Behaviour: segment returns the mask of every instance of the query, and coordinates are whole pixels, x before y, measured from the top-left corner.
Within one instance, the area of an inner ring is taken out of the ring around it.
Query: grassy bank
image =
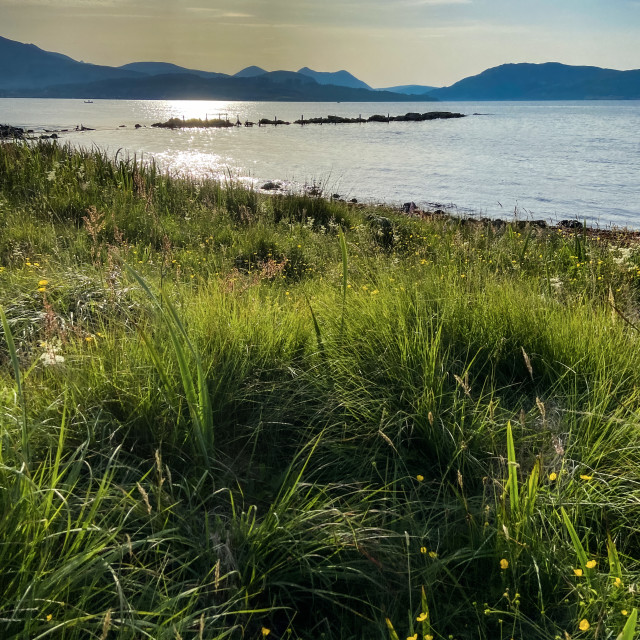
[[[624,630],[630,640],[639,596],[640,431],[640,251],[583,234],[511,224],[501,228],[443,218],[423,220],[306,196],[264,196],[231,183],[173,179],[150,167],[50,144],[0,144],[0,408],[0,635],[4,638],[406,638],[615,638]]]

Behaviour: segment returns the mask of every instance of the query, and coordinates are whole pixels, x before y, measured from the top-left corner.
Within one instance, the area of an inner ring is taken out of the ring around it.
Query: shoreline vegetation
[[[420,122],[441,119],[463,118],[466,114],[450,112],[437,111],[422,113],[410,112],[400,116],[380,115],[373,115],[367,118],[354,118],[332,115],[325,117],[301,118],[294,121],[294,124],[306,125],[313,124],[351,124],[356,123],[360,124],[372,122],[384,123],[395,122]],[[157,128],[224,128],[245,126],[251,127],[257,124],[248,120],[243,123],[238,116],[236,122],[224,118],[210,119],[189,119],[173,118],[161,123],[155,123],[150,126]],[[288,125],[292,123],[274,117],[274,119],[263,118],[258,121],[258,126],[275,125]]]
[[[572,220],[553,228],[528,221],[464,220],[441,212],[399,211],[305,194],[262,193],[233,182],[171,177],[154,166],[46,141],[0,143],[0,635],[4,640],[33,638],[194,640],[232,638],[469,640],[579,638],[634,640],[640,579],[640,250],[635,233],[589,229]]]

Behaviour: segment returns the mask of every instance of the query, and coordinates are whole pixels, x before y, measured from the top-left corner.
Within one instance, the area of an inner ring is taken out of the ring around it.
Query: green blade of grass
[[[635,631],[637,622],[638,610],[634,608],[632,612],[627,620],[623,629],[621,633],[617,636],[617,640],[634,640]]]
[[[3,329],[15,378],[18,398],[21,407],[22,417],[21,433],[22,455],[28,467],[31,458],[30,452],[28,426],[26,406],[26,401],[22,385],[22,381],[17,352],[10,327],[6,316],[2,307],[0,307],[0,319]]]
[[[572,541],[572,543],[585,576],[588,578],[588,571],[587,567],[588,557],[577,533],[564,507],[561,507],[561,514],[566,527]]]

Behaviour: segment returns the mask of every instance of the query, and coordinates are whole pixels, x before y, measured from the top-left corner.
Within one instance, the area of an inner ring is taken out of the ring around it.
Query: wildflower
[[[426,554],[427,552],[427,548],[424,546],[423,545],[420,549],[421,554]]]
[[[46,619],[47,622],[50,622],[52,619],[52,614],[47,614]]]
[[[586,563],[586,567],[590,569],[593,569],[596,565],[597,564],[595,560],[591,560]]]
[[[423,622],[428,619],[428,614],[427,612],[423,612],[415,619],[419,622]]]
[[[549,474],[549,480],[551,481],[555,481],[557,478],[557,473],[553,472]]]
[[[408,636],[407,639],[408,640],[417,640],[418,636],[418,634],[416,633],[412,636]]]
[[[38,283],[39,286],[43,287],[47,285],[48,283],[49,282],[45,279],[43,279],[38,282]]]
[[[624,609],[620,611],[623,616],[627,616],[628,615],[628,611],[626,609]]]
[[[372,297],[374,295],[376,295],[380,292],[378,291],[380,290],[376,289],[372,291],[371,292]]]
[[[509,563],[507,559],[503,558],[500,561],[500,567],[502,570],[506,570],[509,566]]]
[[[432,550],[429,554],[430,558],[435,559],[438,557],[437,553],[433,551]]]
[[[53,366],[63,364],[65,360],[64,356],[58,354],[50,351],[47,351],[41,354],[40,359],[45,366]]]
[[[580,479],[584,481],[588,481],[592,479],[593,477],[594,476],[584,474],[580,474]]]
[[[579,626],[580,630],[585,631],[586,631],[590,628],[590,624],[587,619],[582,619],[579,624]]]
[[[424,636],[424,640],[432,640],[434,639],[433,635],[429,634],[428,634]]]
[[[417,481],[419,482],[423,482],[424,480],[424,476],[420,474],[419,473],[416,477]]]
[[[42,286],[38,288],[38,291],[41,292],[46,292],[46,287]]]
[[[573,569],[575,576],[580,577],[584,574],[583,573],[582,569]]]
[[[616,577],[614,581],[614,585],[617,587],[621,587],[622,586],[622,582],[620,578],[618,577]]]
[[[269,635],[271,631],[271,630],[265,627],[262,627],[261,632],[263,637],[265,637]]]

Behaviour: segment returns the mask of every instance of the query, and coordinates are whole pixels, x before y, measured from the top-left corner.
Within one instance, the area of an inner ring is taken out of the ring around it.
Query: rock
[[[331,199],[338,200],[341,198],[340,194],[332,194]]]
[[[7,125],[0,125],[0,139],[18,139],[23,138],[24,134],[24,130],[22,128],[14,127]]]
[[[356,198],[352,198],[349,202],[354,204],[358,203],[358,200]]]
[[[414,202],[407,202],[402,205],[402,211],[405,213],[413,213],[417,208],[417,207]]]
[[[264,190],[276,190],[281,188],[281,184],[271,181],[268,182],[262,185],[261,189]]]
[[[142,127],[143,126],[139,124],[135,124],[135,129],[138,129]]]
[[[126,128],[126,125],[125,124],[121,124],[120,126],[119,124],[119,128]]]
[[[567,229],[582,229],[584,225],[580,222],[576,220],[562,220],[558,225],[559,227]]]
[[[545,220],[539,219],[541,220],[535,220],[531,222],[531,225],[540,228],[546,228],[547,224]]]

